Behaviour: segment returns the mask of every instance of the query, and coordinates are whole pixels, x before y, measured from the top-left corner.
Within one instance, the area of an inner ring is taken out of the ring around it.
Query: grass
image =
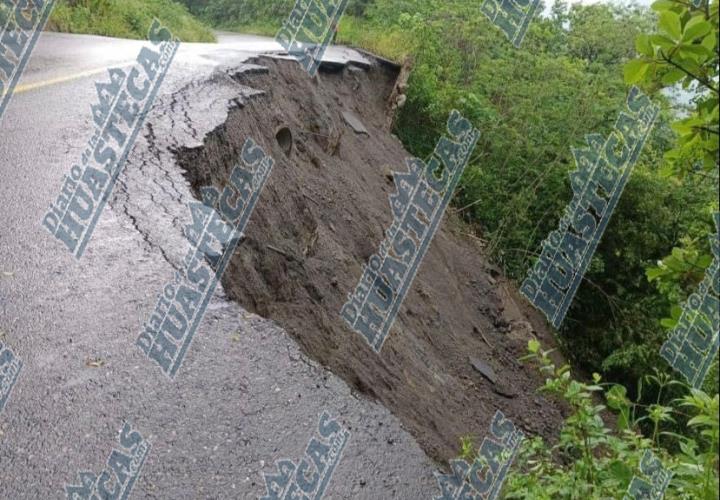
[[[135,39],[146,39],[148,30],[153,18],[157,18],[165,25],[183,42],[216,42],[215,36],[209,27],[189,13],[184,6],[170,0],[59,0],[48,24],[48,30],[72,33],[81,33]],[[374,27],[371,23],[345,14],[340,24],[336,43],[359,47],[392,60],[402,62],[410,51],[411,43],[401,31]],[[259,19],[238,25],[220,23],[219,29],[230,31],[274,37],[282,25],[282,20]]]
[[[183,42],[216,42],[215,37],[211,29],[189,13],[185,7],[170,0],[59,0],[48,24],[48,30],[72,33],[81,33],[133,39],[146,39],[148,31],[153,19],[156,18]]]
[[[370,23],[351,16],[345,15],[341,20],[335,43],[358,47],[394,61],[401,62],[409,55],[411,44],[409,39],[401,32],[397,30],[392,31],[375,27]],[[277,22],[269,20],[262,21],[258,20],[248,24],[220,26],[220,29],[227,31],[274,37],[282,25],[282,21]]]
[[[219,30],[239,33],[256,35],[274,37],[280,29],[281,24],[277,24],[270,21],[257,21],[249,24],[237,25],[222,25],[218,27]]]
[[[335,43],[354,46],[367,50],[375,54],[400,63],[410,54],[412,45],[408,37],[398,30],[390,30],[373,26],[372,24],[347,15],[341,19],[337,37]]]

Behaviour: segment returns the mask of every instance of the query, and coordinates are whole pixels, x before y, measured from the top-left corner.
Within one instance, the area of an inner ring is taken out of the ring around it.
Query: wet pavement
[[[108,81],[106,68],[131,64],[145,43],[92,36],[44,33],[0,123],[0,339],[24,364],[0,417],[0,499],[63,498],[65,483],[79,483],[81,471],[100,474],[125,422],[131,424],[152,446],[132,493],[131,498],[256,498],[265,495],[262,473],[273,473],[275,461],[286,458],[299,462],[324,410],[352,433],[327,489],[326,498],[429,498],[439,493],[433,475],[435,467],[387,409],[351,392],[345,383],[301,354],[295,342],[277,325],[247,312],[226,299],[221,287],[217,290],[176,378],[170,381],[134,344],[163,287],[180,265],[189,245],[181,232],[191,218],[186,204],[195,198],[168,148],[199,146],[205,134],[224,121],[229,107],[238,103],[245,91],[224,72],[261,52],[281,49],[272,39],[220,33],[218,44],[182,44],[82,260],[78,261],[41,226],[42,217],[59,192],[63,177],[78,160],[94,130],[90,106],[96,102],[95,81]],[[340,61],[363,56],[345,49],[331,49],[326,57]],[[191,91],[198,82],[216,78],[213,94]]]

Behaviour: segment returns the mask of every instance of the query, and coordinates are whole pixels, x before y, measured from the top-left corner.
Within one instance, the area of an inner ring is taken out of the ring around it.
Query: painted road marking
[[[82,72],[70,75],[59,77],[44,81],[26,84],[17,86],[12,94],[18,94],[58,84],[91,76],[96,75],[116,67],[125,67],[131,65],[135,61],[128,61]]]

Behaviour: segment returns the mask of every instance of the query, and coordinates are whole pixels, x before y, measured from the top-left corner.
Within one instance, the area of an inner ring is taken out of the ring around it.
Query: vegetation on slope
[[[239,31],[246,33],[274,36],[284,20],[292,10],[296,0],[177,0],[189,8],[190,12],[221,30]]]
[[[132,39],[145,39],[153,18],[159,19],[176,37],[185,42],[215,42],[215,37],[210,28],[191,15],[184,6],[171,0],[59,0],[51,16],[48,29],[62,32],[91,34]]]

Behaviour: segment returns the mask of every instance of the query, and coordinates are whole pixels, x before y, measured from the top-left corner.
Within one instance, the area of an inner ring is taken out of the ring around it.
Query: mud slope
[[[238,249],[223,281],[226,292],[245,308],[279,323],[295,337],[307,354],[327,366],[360,392],[379,400],[401,419],[431,458],[443,461],[457,455],[459,435],[485,436],[494,410],[500,409],[528,433],[553,436],[561,416],[559,406],[535,394],[540,381],[534,370],[517,362],[533,332],[546,346],[552,342],[539,317],[523,306],[513,288],[489,266],[475,240],[462,235],[455,220],[446,215],[380,354],[374,353],[361,336],[347,328],[338,312],[360,277],[362,265],[377,248],[392,220],[388,197],[394,188],[390,171],[404,169],[407,153],[397,139],[385,131],[387,98],[393,89],[398,70],[377,63],[367,70],[351,66],[322,71],[318,79],[311,79],[292,61],[263,58],[257,61],[269,70],[232,73],[237,83],[262,91],[229,112],[226,123],[207,136],[202,147],[177,151],[176,155],[195,191],[208,184],[222,189],[246,138],[252,137],[277,161],[245,233],[247,238]],[[352,111],[366,127],[370,135],[356,134],[343,120],[341,112]],[[496,385],[473,368],[469,356],[488,363],[497,375]],[[294,142],[288,156],[275,136],[285,126],[291,130]]]

